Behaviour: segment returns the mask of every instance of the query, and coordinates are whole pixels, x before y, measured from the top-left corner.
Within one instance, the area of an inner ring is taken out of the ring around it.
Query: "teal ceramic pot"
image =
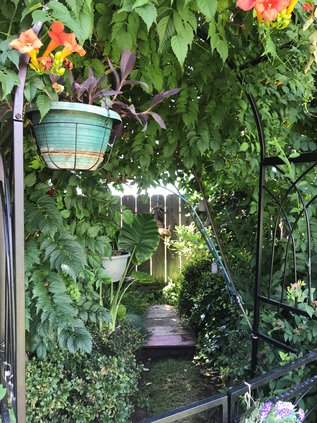
[[[41,154],[45,161],[48,168],[55,169],[90,170],[94,170],[102,163],[109,140],[114,120],[118,122],[122,120],[116,112],[101,107],[79,103],[63,102],[53,102],[51,108],[42,120],[40,120],[40,114],[37,108],[31,108],[27,111],[33,124],[37,143]]]

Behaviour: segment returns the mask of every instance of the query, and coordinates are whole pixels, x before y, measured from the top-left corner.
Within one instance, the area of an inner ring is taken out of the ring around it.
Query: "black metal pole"
[[[258,359],[259,335],[258,337],[260,317],[260,295],[261,277],[262,255],[263,231],[264,198],[265,166],[262,164],[266,156],[265,137],[262,125],[260,114],[253,97],[247,93],[247,97],[251,106],[256,123],[258,132],[260,147],[260,163],[258,193],[258,206],[257,229],[256,260],[256,274],[254,292],[254,311],[253,322],[252,345],[251,370],[252,375],[254,375],[256,370]]]
[[[246,91],[245,93],[251,107],[257,128],[259,144],[260,146],[260,163],[258,191],[258,207],[257,230],[256,257],[256,272],[254,292],[254,308],[252,342],[251,373],[254,375],[257,366],[258,358],[258,350],[259,338],[258,334],[259,330],[260,314],[260,296],[261,276],[262,254],[263,230],[264,197],[265,168],[264,161],[266,158],[266,147],[265,136],[260,113],[257,107],[254,97]],[[233,63],[227,63],[230,69],[237,72],[236,76],[242,87],[244,82],[239,74],[239,68],[236,68]]]

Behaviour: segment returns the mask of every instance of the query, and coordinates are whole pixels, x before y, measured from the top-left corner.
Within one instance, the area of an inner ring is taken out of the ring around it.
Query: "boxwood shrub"
[[[178,302],[180,313],[188,319],[190,325],[196,330],[198,337],[198,349],[196,357],[196,361],[208,370],[214,371],[219,370],[224,383],[229,384],[238,382],[246,373],[249,361],[250,347],[247,328],[243,324],[239,308],[230,297],[223,278],[222,274],[211,274],[211,259],[205,258],[188,264],[183,272],[183,279]]]
[[[141,368],[136,359],[135,352],[142,344],[143,340],[138,331],[127,323],[109,337],[106,332],[100,333],[96,330],[94,336],[95,340],[93,353],[89,355],[82,353],[71,354],[57,350],[49,353],[45,359],[41,360],[34,357],[27,362],[27,423],[45,422],[62,423],[80,422],[126,423],[130,421],[130,416],[133,410],[132,397],[136,394]]]

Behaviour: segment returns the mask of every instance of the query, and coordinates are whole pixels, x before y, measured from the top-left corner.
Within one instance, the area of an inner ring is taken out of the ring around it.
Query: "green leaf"
[[[21,21],[23,21],[26,16],[31,13],[39,9],[41,9],[43,8],[43,4],[39,2],[39,3],[34,4],[29,7],[24,7],[21,16]],[[45,13],[44,11],[43,13]]]
[[[126,308],[123,304],[119,304],[121,305],[118,305],[117,312],[117,317],[122,320],[126,315]]]
[[[45,88],[43,81],[37,76],[32,76],[27,80],[24,91],[24,96],[25,94],[26,100],[31,104],[36,95],[38,90],[44,90]]]
[[[33,266],[34,264],[38,264],[41,262],[40,253],[36,241],[31,239],[32,240],[27,240],[25,244],[25,265],[26,271],[30,270]]]
[[[49,284],[48,288],[49,292],[50,292],[54,294],[63,294],[66,292],[66,288],[65,283],[63,279],[59,274],[54,272],[50,272],[47,276],[47,280]]]
[[[136,13],[140,16],[147,26],[147,30],[149,31],[153,23],[156,22],[157,15],[157,11],[153,4],[149,3],[151,4],[148,4],[143,7],[139,7],[135,8]]]
[[[151,4],[150,5],[152,4],[148,2],[150,1],[149,0],[137,0],[133,2],[132,10],[133,9],[135,9],[143,6]]]
[[[228,56],[228,44],[226,40],[220,40],[217,45],[216,48],[223,62],[225,62]]]
[[[14,87],[20,84],[20,81],[16,73],[2,66],[0,66],[0,82],[1,86],[0,95],[0,100],[2,100],[6,98],[12,91]]]
[[[158,22],[157,26],[157,30],[160,42],[159,41],[160,49],[162,49],[166,41],[174,34],[175,30],[174,24],[172,19],[170,15],[164,17]]]
[[[98,234],[100,231],[102,227],[102,225],[96,225],[94,226],[90,226],[88,230],[87,231],[87,236],[93,238],[95,238]]]
[[[175,55],[177,58],[181,66],[182,67],[186,58],[188,49],[188,45],[186,41],[182,35],[178,34],[179,35],[174,35],[171,39],[171,46]]]
[[[217,7],[217,0],[197,0],[197,4],[199,9],[202,14],[204,14],[207,20],[210,21],[212,20],[215,14]]]
[[[25,205],[25,222],[27,231],[32,232],[36,232],[40,231],[51,236],[53,236],[56,232],[62,225],[62,220],[59,212],[56,206],[54,198],[50,197],[46,193],[44,194],[40,191],[35,190],[30,198],[26,200]]]
[[[43,119],[50,109],[52,104],[51,100],[50,99],[47,95],[43,94],[41,94],[37,97],[36,102],[36,104],[40,112],[41,117],[41,121]]]
[[[130,224],[133,222],[134,215],[132,211],[129,209],[124,209],[122,212],[122,218],[125,223]]]
[[[80,13],[80,20],[81,34],[79,38],[80,43],[83,44],[85,40],[90,39],[92,35],[92,33],[94,29],[94,12],[90,1],[86,0],[86,1],[82,10]]]
[[[0,59],[0,64],[2,65],[6,65],[6,61],[8,60],[12,62],[18,70],[19,66],[20,55],[18,51],[12,48],[8,43],[12,41],[11,37],[7,39],[0,42],[0,52],[1,50]]]
[[[275,44],[271,37],[267,34],[266,38],[265,39],[265,51],[263,54],[263,55],[268,54],[266,55],[271,55],[273,58],[276,57],[277,53]]]
[[[139,264],[149,259],[156,250],[159,244],[160,238],[155,220],[152,215],[146,214],[140,214],[134,217],[132,225],[123,224],[118,240],[118,249],[128,251],[132,254],[133,260]]]
[[[24,181],[25,188],[28,188],[34,185],[35,184],[37,179],[36,176],[35,172],[32,172],[25,176]]]
[[[239,150],[239,152],[244,152],[249,148],[249,144],[247,142],[243,142],[240,147]]]
[[[41,22],[43,23],[48,21],[49,19],[49,18],[46,13],[42,10],[37,10],[32,13],[32,20],[34,24],[39,23],[37,22]]]
[[[83,269],[86,264],[86,253],[82,245],[78,242],[77,238],[67,233],[59,235],[56,240],[50,239],[44,240],[40,247],[45,251],[45,260],[50,259],[51,268],[55,268],[57,271],[61,271],[70,276],[75,280],[77,276]]]
[[[145,272],[141,272],[137,271],[138,272],[134,272],[130,275],[132,279],[133,278],[134,278],[136,283],[145,284],[151,284],[156,282],[156,278],[149,274]]]

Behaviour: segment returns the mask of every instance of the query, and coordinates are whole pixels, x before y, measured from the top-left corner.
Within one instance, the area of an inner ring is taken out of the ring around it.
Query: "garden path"
[[[195,348],[196,342],[196,337],[193,331],[182,322],[175,307],[165,304],[161,304],[159,305],[155,305],[149,306],[144,323],[148,334],[147,342],[145,348],[153,349],[155,348],[160,349],[165,349],[169,348],[174,349],[191,348]]]

